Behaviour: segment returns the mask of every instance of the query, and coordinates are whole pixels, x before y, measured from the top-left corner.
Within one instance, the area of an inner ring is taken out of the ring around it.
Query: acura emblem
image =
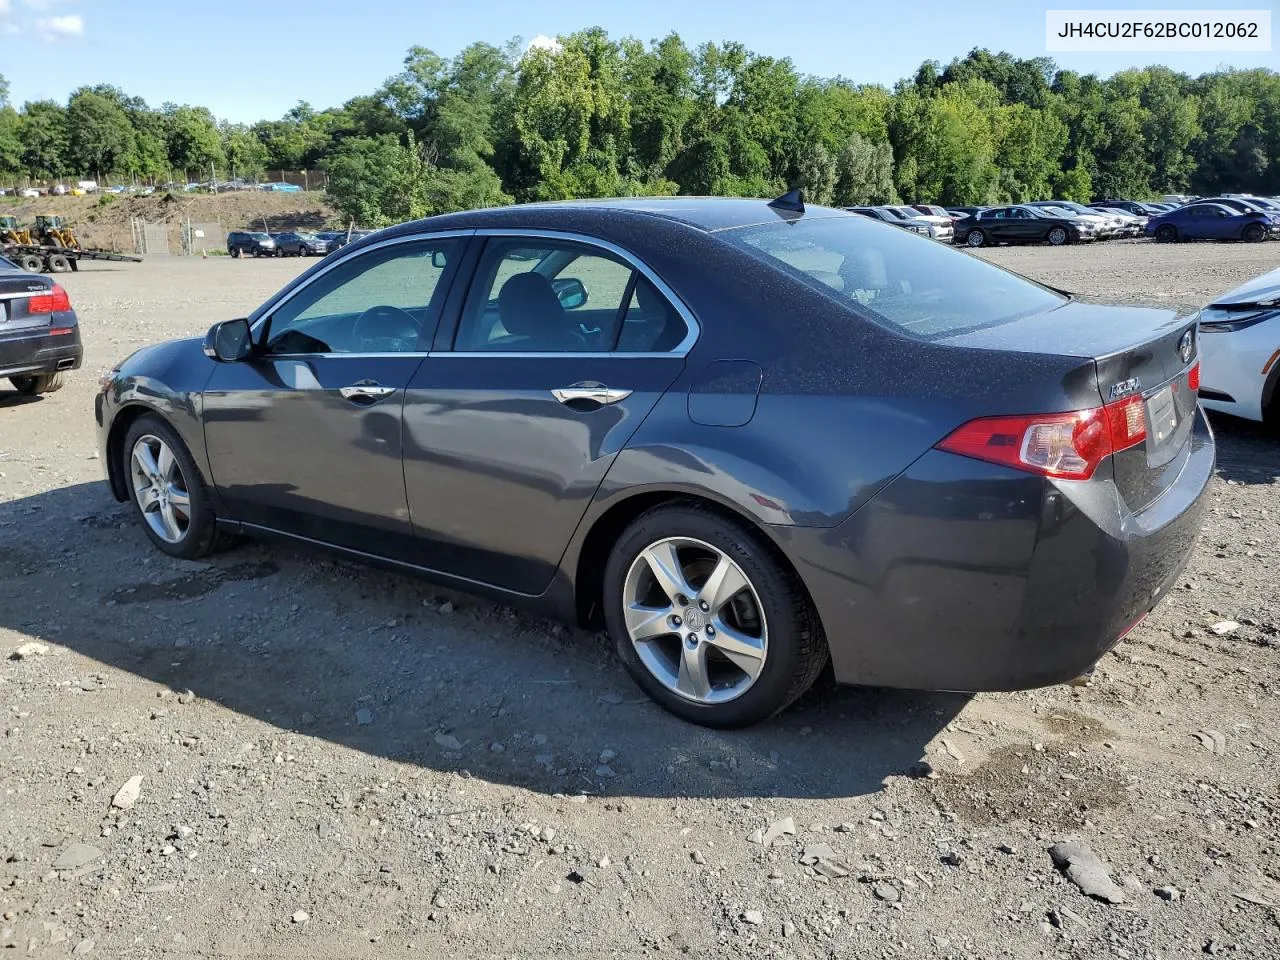
[[[1191,331],[1187,330],[1181,337],[1178,344],[1178,352],[1181,359],[1184,364],[1189,363],[1191,359],[1193,351],[1193,337]]]

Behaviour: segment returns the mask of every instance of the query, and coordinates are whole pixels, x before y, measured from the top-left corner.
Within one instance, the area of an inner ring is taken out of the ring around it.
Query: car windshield
[[[1051,310],[1066,302],[1063,296],[987,262],[903,230],[890,230],[857,217],[833,217],[744,227],[721,232],[719,236],[823,291],[854,311],[894,330],[925,339],[937,339]]]

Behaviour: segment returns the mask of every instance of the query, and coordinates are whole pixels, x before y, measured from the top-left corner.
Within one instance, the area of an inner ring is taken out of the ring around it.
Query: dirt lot
[[[793,957],[1280,957],[1280,500],[1280,442],[1247,425],[1218,418],[1220,470],[1203,539],[1180,588],[1102,665],[1091,687],[972,697],[821,687],[780,719],[744,733],[714,733],[680,723],[647,704],[600,639],[412,580],[289,548],[249,544],[205,564],[175,562],[157,553],[100,480],[91,409],[98,372],[146,341],[201,332],[214,320],[243,314],[300,268],[299,261],[172,260],[92,269],[64,278],[83,319],[88,361],[63,392],[29,403],[0,391],[0,656],[33,641],[48,648],[0,663],[0,944],[17,956],[191,957],[628,956],[656,953]],[[985,255],[1032,276],[1106,300],[1189,306],[1277,265],[1280,244],[1168,246],[1120,243],[1088,248],[996,250]],[[1054,867],[1046,848],[1074,834],[1105,860],[1124,900],[1114,905],[1087,898]],[[112,796],[133,777],[143,778],[132,809],[112,809]],[[795,826],[769,846],[748,839],[787,817]],[[1207,628],[1229,618],[1241,626],[1221,638]]]

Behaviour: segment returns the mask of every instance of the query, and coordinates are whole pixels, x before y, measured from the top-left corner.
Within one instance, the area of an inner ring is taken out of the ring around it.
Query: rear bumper
[[[42,333],[0,336],[0,377],[19,376],[48,373],[80,368],[83,352],[78,327],[74,327],[71,333],[55,336]]]
[[[1214,441],[1203,413],[1198,411],[1188,454],[1179,476],[1158,500],[1137,513],[1126,512],[1112,481],[1058,482],[936,451],[926,454],[844,524],[833,528],[770,528],[802,576],[824,624],[837,680],[844,683],[937,690],[996,691],[1027,689],[1067,681],[1085,672],[1164,597],[1185,566],[1197,538],[1214,465]]]

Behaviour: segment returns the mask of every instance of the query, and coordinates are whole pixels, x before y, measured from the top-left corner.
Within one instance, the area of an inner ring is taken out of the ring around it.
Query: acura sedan
[[[95,409],[111,493],[132,504],[147,539],[171,557],[200,558],[243,534],[276,536],[336,550],[607,631],[630,675],[666,710],[716,728],[753,724],[792,704],[829,665],[840,683],[970,691],[1020,689],[1071,680],[1085,672],[1164,597],[1194,546],[1215,458],[1212,437],[1197,403],[1196,325],[1168,311],[1086,305],[961,252],[862,216],[809,205],[795,192],[776,200],[647,198],[526,205],[452,214],[382,230],[320,261],[246,317],[220,322],[203,338],[161,343],[136,352],[104,377]]]

